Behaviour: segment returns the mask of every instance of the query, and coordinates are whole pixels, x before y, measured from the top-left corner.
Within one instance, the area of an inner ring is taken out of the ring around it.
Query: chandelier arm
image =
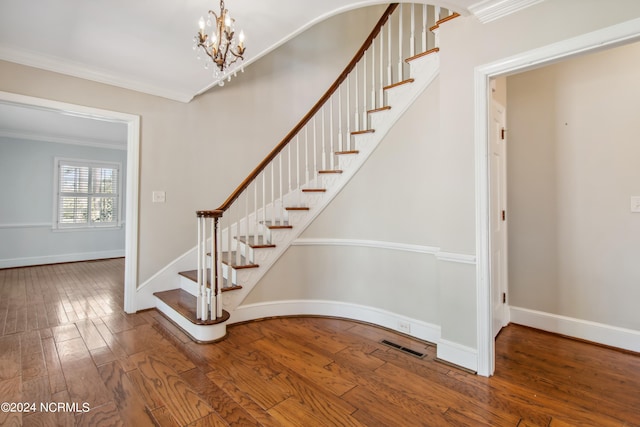
[[[237,53],[232,50],[229,50],[229,51],[235,58],[231,63],[230,61],[229,65],[233,64],[235,62],[239,59],[244,60],[243,55],[242,53]]]
[[[216,59],[213,57],[215,56],[211,54],[204,44],[200,43],[197,45],[202,48],[207,55],[213,60]]]

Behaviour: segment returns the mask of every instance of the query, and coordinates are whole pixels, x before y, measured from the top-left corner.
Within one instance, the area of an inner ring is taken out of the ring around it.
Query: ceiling
[[[113,85],[184,102],[216,85],[210,71],[203,68],[192,48],[199,18],[209,10],[219,11],[219,0],[1,0],[0,5],[0,59]],[[236,29],[244,29],[246,36],[245,66],[316,23],[346,10],[386,2],[377,0],[331,0],[313,1],[291,0],[226,0],[226,7],[236,21]],[[433,1],[465,15],[477,0],[447,0]],[[499,3],[506,0],[488,0]]]
[[[0,102],[0,143],[3,138],[36,141],[61,143],[111,149],[126,150],[127,146],[127,124],[106,120],[102,120],[95,117],[89,118],[85,115],[77,114],[44,108],[40,108],[28,105],[5,102]]]

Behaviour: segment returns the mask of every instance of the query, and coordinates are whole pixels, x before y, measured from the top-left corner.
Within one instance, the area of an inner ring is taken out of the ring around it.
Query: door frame
[[[45,109],[87,118],[103,120],[125,124],[127,128],[127,165],[125,191],[125,264],[124,291],[124,311],[128,313],[135,313],[137,309],[136,298],[138,275],[138,222],[139,200],[138,192],[139,186],[140,121],[140,117],[135,115],[73,104],[7,92],[0,91],[0,102],[19,104]]]
[[[488,146],[489,139],[488,132],[489,126],[490,80],[494,78],[525,71],[563,60],[573,56],[607,49],[640,40],[640,18],[638,18],[542,47],[476,67],[474,71],[475,102],[474,109],[475,126],[474,133],[475,148],[476,224],[476,258],[477,356],[477,374],[484,376],[492,376],[495,370],[495,343],[492,332],[492,313],[490,257],[490,235],[489,198],[490,190]]]

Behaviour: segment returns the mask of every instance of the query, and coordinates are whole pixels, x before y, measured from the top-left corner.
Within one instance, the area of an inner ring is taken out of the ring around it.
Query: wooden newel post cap
[[[196,211],[197,217],[214,218],[219,218],[223,216],[223,211],[221,210],[204,210],[200,211]]]

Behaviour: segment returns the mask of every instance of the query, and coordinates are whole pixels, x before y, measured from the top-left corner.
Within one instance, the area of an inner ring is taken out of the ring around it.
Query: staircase
[[[442,8],[420,4],[391,4],[377,23],[372,32],[345,70],[315,106],[218,209],[198,212],[198,243],[195,270],[180,272],[180,288],[156,293],[157,309],[198,342],[214,342],[226,337],[226,325],[233,316],[233,312],[275,262],[323,210],[365,162],[398,119],[439,73],[439,53],[437,35],[439,25],[459,15]]]

